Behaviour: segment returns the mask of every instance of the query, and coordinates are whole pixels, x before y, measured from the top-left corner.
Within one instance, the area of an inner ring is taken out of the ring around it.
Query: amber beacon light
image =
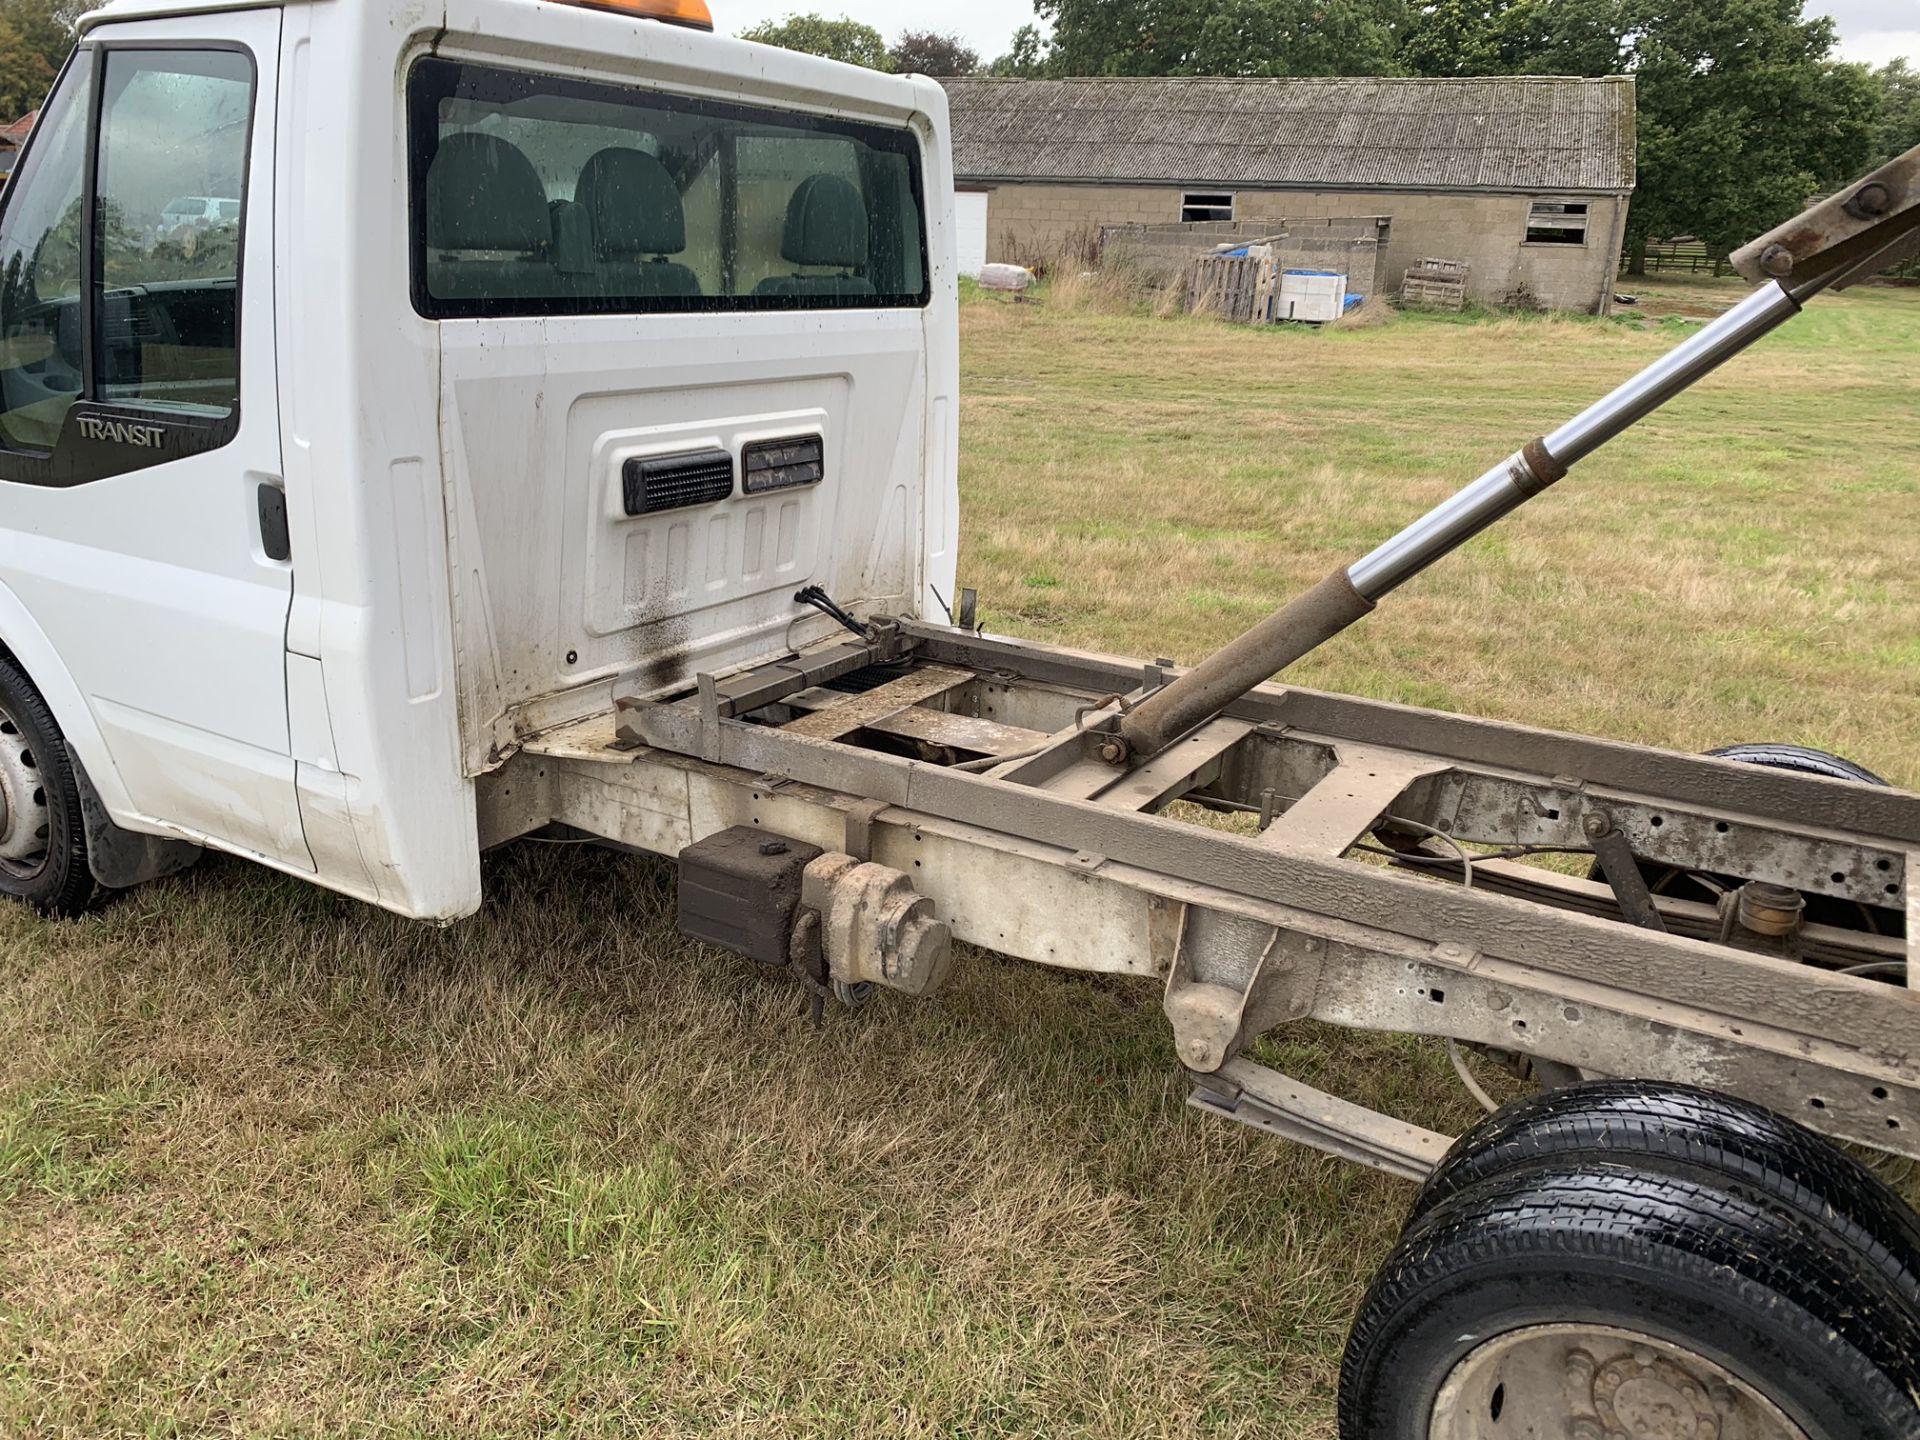
[[[667,23],[709,31],[715,28],[707,0],[556,0],[556,3],[565,3],[587,8],[659,20]]]

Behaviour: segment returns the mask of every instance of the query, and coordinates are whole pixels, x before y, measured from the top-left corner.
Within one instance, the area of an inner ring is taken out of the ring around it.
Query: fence
[[[1709,274],[1717,278],[1731,272],[1726,257],[1712,253],[1704,242],[1692,238],[1648,243],[1644,270],[1648,273],[1669,273]],[[1631,261],[1631,255],[1622,258],[1622,273],[1626,273]]]
[[[1734,273],[1726,256],[1712,253],[1702,240],[1673,240],[1648,244],[1645,271],[1650,274],[1668,272],[1711,275],[1717,278]],[[1920,256],[1879,273],[1879,280],[1920,281]],[[1631,260],[1623,257],[1622,274]]]

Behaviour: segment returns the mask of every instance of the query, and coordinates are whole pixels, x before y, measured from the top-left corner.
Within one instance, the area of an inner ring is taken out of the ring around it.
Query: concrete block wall
[[[1294,215],[1286,219],[1287,238],[1276,251],[1276,258],[1283,267],[1334,270],[1347,273],[1349,292],[1362,295],[1386,293],[1382,223],[1377,217],[1328,217],[1324,219]],[[1221,246],[1246,244],[1270,239],[1274,233],[1272,222],[1245,221],[1186,224],[1102,226],[1102,260],[1118,259],[1167,279],[1184,272],[1196,255]]]
[[[1530,301],[1546,308],[1601,313],[1609,307],[1619,260],[1618,242],[1625,197],[1590,196],[1588,240],[1584,246],[1527,244],[1525,235],[1532,196],[1442,192],[1286,191],[1238,191],[1235,219],[1278,223],[1284,219],[1363,215],[1390,215],[1394,224],[1380,270],[1393,294],[1406,267],[1427,256],[1467,261],[1470,267],[1469,293],[1477,300],[1496,307]],[[1063,255],[1102,225],[1178,223],[1183,196],[1182,190],[1115,186],[1007,185],[993,189],[989,204],[989,259],[1027,263]]]
[[[1181,219],[1182,192],[1137,187],[1023,185],[995,187],[989,198],[988,233],[989,260],[1031,265],[1069,254],[1086,238],[1096,236],[1101,225],[1136,223],[1176,223]]]

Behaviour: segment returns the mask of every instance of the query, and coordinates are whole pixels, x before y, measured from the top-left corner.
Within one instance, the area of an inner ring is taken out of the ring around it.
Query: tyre
[[[1786,744],[1754,743],[1730,746],[1707,752],[1709,756],[1778,770],[1887,788],[1887,780],[1838,755],[1813,748]],[[1645,860],[1638,865],[1644,880],[1654,894],[1711,905],[1717,903],[1722,893],[1743,883],[1736,877],[1691,871]],[[1863,907],[1852,901],[1808,893],[1806,915],[1807,922],[1854,930],[1878,928],[1890,934],[1902,934],[1904,917],[1888,911],[1879,926],[1865,924]],[[1588,877],[1605,884],[1604,868],[1595,863]]]
[[[78,784],[59,728],[34,687],[7,656],[0,654],[0,895],[21,900],[51,915],[74,916],[86,910],[95,888],[88,861]]]
[[[1888,781],[1850,761],[1828,752],[1808,747],[1780,744],[1742,744],[1709,751],[1711,756],[1754,765],[1887,788]]]
[[[1605,1440],[1620,1436],[1667,1440],[1920,1440],[1920,1323],[1912,1305],[1815,1226],[1703,1185],[1659,1175],[1572,1168],[1494,1179],[1434,1207],[1410,1227],[1369,1292],[1350,1336],[1340,1383],[1341,1440],[1497,1440],[1507,1436]]]
[[[1491,1180],[1575,1165],[1597,1170],[1648,1173],[1697,1182],[1827,1231],[1863,1264],[1879,1272],[1902,1293],[1920,1296],[1920,1218],[1889,1187],[1833,1144],[1768,1109],[1732,1097],[1683,1085],[1631,1080],[1605,1080],[1543,1093],[1500,1109],[1456,1142],[1420,1190],[1411,1213],[1414,1219]]]

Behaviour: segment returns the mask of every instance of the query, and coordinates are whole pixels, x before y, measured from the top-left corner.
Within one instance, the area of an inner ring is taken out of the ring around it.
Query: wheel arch
[[[106,809],[115,816],[132,816],[134,807],[86,698],[38,622],[4,578],[0,578],[0,652],[30,680],[58,724],[67,749]]]
[[[79,792],[89,867],[99,885],[119,890],[186,869],[198,859],[202,849],[195,843],[124,828],[119,817],[137,818],[123,782],[86,699],[45,634],[9,586],[0,579],[0,656],[4,656],[35,688],[60,729]]]

